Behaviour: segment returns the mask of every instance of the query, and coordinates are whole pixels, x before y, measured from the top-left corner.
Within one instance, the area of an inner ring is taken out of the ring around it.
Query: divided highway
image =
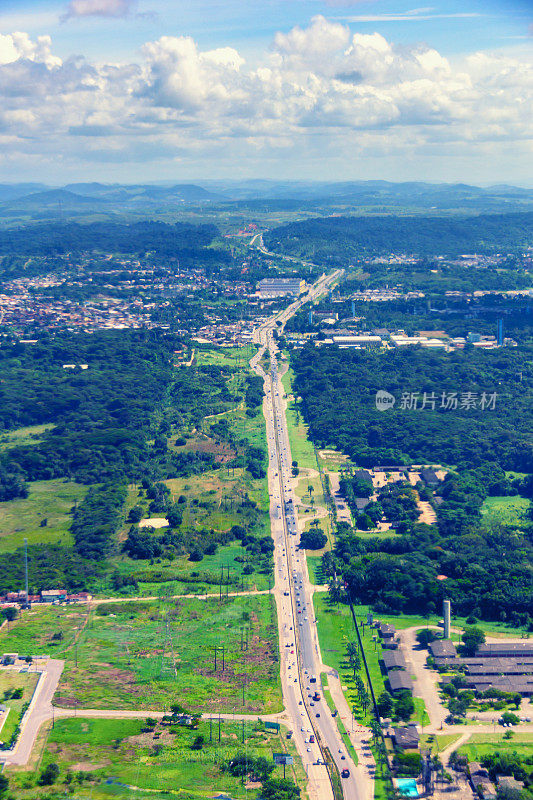
[[[340,779],[345,800],[367,800],[367,782],[357,782],[357,770],[341,738],[334,718],[324,698],[320,681],[321,663],[315,617],[305,555],[298,549],[299,531],[295,496],[292,484],[292,461],[283,400],[284,393],[278,368],[277,345],[272,333],[279,320],[283,325],[306,301],[315,299],[337,280],[340,275],[338,271],[329,276],[323,276],[311,289],[305,298],[297,301],[256,330],[256,342],[262,346],[250,364],[265,380],[265,396],[264,407],[268,446],[271,531],[274,541],[275,596],[277,604],[280,645],[281,675],[285,708],[292,725],[294,739],[309,778],[308,790],[311,797],[317,800],[334,800],[330,772],[325,763],[327,748],[340,773],[345,772],[345,777]],[[266,375],[259,363],[267,347],[270,353],[270,366]],[[317,691],[321,699],[315,699]]]

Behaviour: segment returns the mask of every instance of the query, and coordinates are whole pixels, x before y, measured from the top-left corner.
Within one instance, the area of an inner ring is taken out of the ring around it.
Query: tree
[[[10,622],[14,621],[18,615],[17,609],[13,607],[7,607],[2,609],[2,613],[7,621],[8,625],[8,631],[10,626]]]
[[[381,717],[390,717],[393,711],[394,707],[394,703],[392,695],[388,691],[384,690],[379,696],[377,702],[378,710]]]
[[[128,516],[128,521],[134,524],[136,524],[140,522],[143,516],[143,508],[139,505],[134,505],[130,510]]]
[[[204,736],[202,735],[198,735],[195,739],[191,746],[191,749],[196,750],[200,750],[203,748],[204,742]]]
[[[9,784],[9,780],[5,774],[0,774],[0,798],[4,798],[8,789]]]
[[[429,628],[425,628],[420,630],[416,634],[416,638],[418,642],[423,648],[427,649],[428,645],[432,642],[437,639],[436,633]]]
[[[59,766],[55,763],[51,763],[42,771],[38,781],[39,785],[44,786],[49,786],[55,783],[59,775]]]
[[[402,691],[395,702],[395,714],[398,719],[404,721],[408,721],[414,712],[415,711],[415,707],[413,699],[409,691]]]
[[[300,548],[305,549],[318,550],[323,548],[327,542],[327,536],[320,530],[315,529],[302,532],[300,539]]]
[[[299,800],[301,793],[299,787],[291,781],[287,779],[271,779],[273,778],[267,780],[263,783],[261,793],[263,800]]]
[[[467,654],[473,656],[481,645],[485,643],[485,635],[482,629],[476,626],[466,626],[464,630],[462,638],[465,649]]]

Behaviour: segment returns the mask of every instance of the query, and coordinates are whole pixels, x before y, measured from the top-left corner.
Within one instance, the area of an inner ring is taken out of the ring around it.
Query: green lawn
[[[34,607],[13,624],[9,633],[4,628],[0,633],[0,652],[17,652],[26,656],[44,652],[67,660],[55,701],[59,706],[72,707],[163,710],[179,699],[189,708],[205,711],[240,711],[246,713],[273,713],[281,708],[279,661],[275,607],[272,595],[205,601],[190,599],[162,602],[121,602],[99,606],[88,614],[88,609],[65,607]],[[248,638],[248,649],[241,650],[241,631],[245,642]],[[214,646],[218,647],[216,672],[214,666]],[[221,645],[225,648],[223,670]],[[245,686],[244,706],[242,700],[243,682]]]
[[[40,787],[36,785],[38,775],[24,770],[7,770],[11,794],[16,790],[16,800],[58,799],[64,797],[67,786],[74,788],[75,796],[92,800],[128,800],[133,796],[141,800],[162,800],[170,795],[189,800],[206,800],[221,793],[227,794],[236,800],[256,800],[260,793],[258,784],[245,787],[241,781],[223,770],[223,764],[242,751],[251,757],[264,756],[271,764],[273,752],[286,752],[294,757],[294,767],[287,767],[287,776],[304,788],[306,777],[293,742],[286,739],[284,734],[266,733],[260,723],[246,722],[244,728],[240,723],[222,720],[219,735],[218,720],[200,722],[197,729],[192,730],[182,726],[157,724],[153,730],[147,729],[144,720],[111,720],[78,718],[59,719],[49,732],[38,773],[51,762],[57,764],[60,770],[58,779],[53,787]],[[202,736],[205,742],[200,750],[191,749],[197,736]],[[283,767],[275,767],[273,777],[283,777]]]
[[[445,734],[441,735],[421,735],[421,745],[422,749],[426,747],[430,749],[435,755],[445,750],[460,738],[460,734]]]
[[[12,737],[22,717],[24,708],[30,701],[40,676],[36,673],[21,673],[15,670],[3,670],[0,674],[0,704],[5,706],[9,710],[8,714],[0,731],[0,741],[9,745]],[[22,689],[22,698],[14,698],[10,697],[12,690]]]
[[[529,733],[514,733],[512,739],[508,740],[504,739],[504,732],[499,732],[494,734],[474,734],[467,743],[458,750],[459,754],[466,755],[469,761],[477,761],[485,755],[497,751],[510,753],[515,752],[526,757],[533,757],[533,734]]]
[[[10,552],[23,545],[23,539],[27,538],[29,544],[46,543],[58,543],[71,546],[72,542],[69,530],[72,520],[70,512],[75,503],[82,500],[87,490],[85,486],[69,481],[59,479],[55,480],[32,482],[28,484],[29,494],[27,498],[20,498],[0,504],[0,552]],[[48,520],[45,528],[39,525],[44,520]]]

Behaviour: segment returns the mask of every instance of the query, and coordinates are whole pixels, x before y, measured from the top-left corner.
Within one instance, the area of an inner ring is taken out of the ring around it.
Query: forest
[[[328,575],[341,574],[346,582],[354,600],[372,605],[378,613],[438,613],[444,598],[451,599],[454,612],[461,616],[473,616],[484,619],[507,621],[516,626],[529,625],[533,614],[533,600],[531,592],[533,545],[528,535],[515,529],[479,525],[463,535],[455,533],[442,535],[436,527],[413,523],[404,535],[388,538],[368,538],[356,534],[344,524],[340,524],[333,554],[323,560]]]
[[[142,474],[157,443],[151,448],[147,445],[155,410],[160,406],[171,381],[172,367],[170,359],[173,347],[172,337],[166,337],[159,332],[110,332],[89,334],[67,334],[54,337],[44,336],[34,345],[3,343],[0,347],[0,368],[3,374],[0,389],[0,430],[8,430],[23,426],[54,423],[37,444],[13,447],[3,453],[0,459],[0,473],[21,474],[26,480],[46,480],[65,476],[87,484],[108,480],[126,481]],[[86,364],[88,369],[64,368],[63,364]]]
[[[448,255],[452,256],[469,253],[515,252],[533,244],[533,212],[510,214],[488,214],[476,216],[432,217],[383,216],[355,217],[344,216],[321,218],[292,223],[272,229],[263,238],[267,249],[320,262],[328,265],[345,267],[361,256],[384,255],[392,252],[425,255]]]
[[[192,263],[200,257],[203,261],[229,261],[229,253],[223,250],[210,247],[219,234],[217,227],[211,224],[193,225],[186,223],[167,224],[162,222],[144,221],[130,224],[110,222],[97,222],[89,224],[67,223],[50,223],[0,230],[0,256],[49,256],[90,252],[118,253],[144,255],[148,252],[165,257],[179,258],[182,263]]]
[[[532,349],[524,347],[481,352],[471,348],[453,353],[433,353],[418,347],[392,350],[382,353],[340,349],[332,344],[318,348],[310,344],[292,354],[291,363],[296,373],[295,390],[301,398],[301,410],[308,425],[311,438],[320,447],[335,446],[362,467],[384,464],[439,463],[467,468],[480,466],[487,461],[494,461],[504,469],[533,472],[533,444],[531,440],[533,425],[533,408],[531,404],[533,381]],[[395,407],[385,412],[377,411],[375,398],[377,390],[385,390],[395,397]],[[483,394],[496,393],[494,408],[481,407]],[[455,394],[457,403],[448,399]]]

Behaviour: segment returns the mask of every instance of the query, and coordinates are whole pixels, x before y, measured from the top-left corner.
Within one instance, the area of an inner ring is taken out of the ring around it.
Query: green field
[[[500,497],[489,497],[485,499],[482,508],[482,514],[485,516],[494,516],[508,523],[519,522],[523,520],[529,508],[530,502],[527,498],[516,495],[512,496]]]
[[[9,711],[0,732],[0,741],[9,744],[14,733],[22,717],[25,708],[30,701],[38,681],[39,675],[36,673],[26,673],[22,674],[15,670],[3,670],[0,674],[0,704],[6,707]],[[22,689],[22,697],[18,698],[13,698],[9,696],[16,689]]]
[[[466,744],[459,748],[458,753],[467,756],[469,761],[477,761],[486,755],[496,751],[512,753],[515,752],[524,757],[533,757],[533,734],[529,733],[522,733],[514,732],[512,739],[508,740],[504,739],[504,732],[492,734],[474,734]]]
[[[204,800],[223,793],[237,800],[255,800],[259,795],[259,784],[247,785],[223,770],[223,764],[240,752],[244,752],[250,757],[264,756],[271,764],[273,752],[287,752],[294,757],[294,767],[287,767],[287,777],[305,787],[305,774],[293,743],[280,734],[266,733],[260,723],[246,722],[244,728],[240,723],[222,720],[219,735],[218,720],[200,722],[198,728],[192,730],[183,726],[158,724],[151,730],[146,727],[145,720],[117,719],[86,719],[80,717],[56,720],[54,729],[49,731],[38,773],[11,769],[7,772],[10,782],[10,792],[18,800],[44,799],[59,800],[69,788],[74,790],[76,797],[97,800],[136,798],[140,800],[159,800],[173,796],[188,800]],[[51,762],[59,766],[59,777],[53,787],[36,786],[38,774]],[[202,736],[205,742],[200,750],[191,749],[197,736]],[[283,778],[283,767],[276,767],[272,777]]]
[[[22,498],[0,503],[0,552],[10,552],[23,545],[23,539],[27,538],[29,544],[48,543],[71,545],[72,541],[69,530],[72,520],[70,512],[75,503],[80,501],[87,491],[86,487],[71,481],[58,479],[58,480],[28,482],[29,494],[27,498]],[[46,526],[41,527],[42,520],[47,520]]]
[[[42,439],[42,434],[56,426],[52,424],[43,424],[32,426],[22,427],[2,434],[0,437],[0,452],[7,449],[17,446],[30,445],[39,443]]]
[[[460,738],[461,734],[445,734],[441,735],[424,735],[420,736],[422,749],[427,748],[431,749],[432,753],[437,755],[445,750],[453,744]]]
[[[119,602],[100,605],[90,611],[86,608],[35,606],[12,625],[10,631],[0,630],[0,652],[17,652],[23,655],[46,653],[66,661],[55,701],[59,706],[110,709],[140,709],[164,710],[177,701],[192,709],[206,711],[239,711],[243,713],[273,713],[281,709],[281,697],[275,604],[271,595],[252,596],[206,601],[190,599],[161,602]],[[249,648],[241,650],[241,634]],[[217,649],[217,669],[214,665],[215,645]],[[222,644],[225,649],[222,669]]]

